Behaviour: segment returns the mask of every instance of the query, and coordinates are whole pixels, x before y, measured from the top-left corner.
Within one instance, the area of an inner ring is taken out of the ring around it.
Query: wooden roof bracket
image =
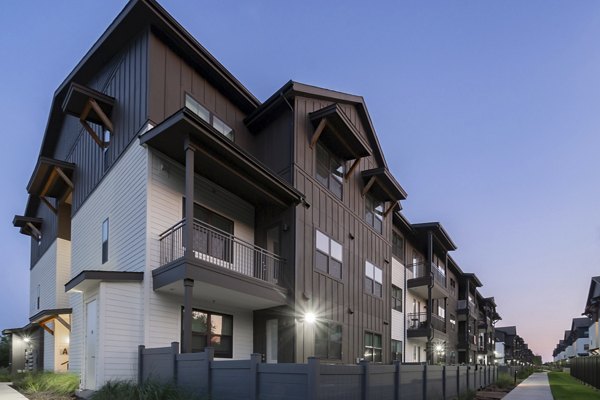
[[[350,168],[345,175],[345,180],[348,180],[349,178],[357,167],[358,167],[360,160],[360,158],[356,158],[352,164]]]
[[[365,186],[362,191],[363,198],[370,189],[375,182],[375,176],[372,176],[369,180]]]
[[[49,321],[41,321],[43,322],[39,322],[39,325],[46,331],[50,334],[54,336],[54,330],[53,330],[46,325],[46,323]]]
[[[313,136],[312,136],[310,144],[310,148],[313,149],[324,130],[327,124],[326,118],[322,118],[314,132]]]
[[[389,207],[384,213],[383,215],[384,219],[395,209],[398,204],[397,202],[392,202],[392,203]]]
[[[41,233],[31,222],[27,222],[26,226],[30,229],[33,234],[36,235],[36,239],[42,238],[41,237]]]
[[[71,325],[67,322],[59,315],[57,315],[56,318],[62,325],[70,331],[71,331]]]
[[[87,121],[87,118],[91,110],[93,109],[101,120],[105,128],[113,134],[113,127],[112,123],[94,99],[90,97],[87,102],[80,116],[80,122],[96,143],[99,147],[104,148],[108,146],[108,142],[100,139],[96,133],[90,126]]]

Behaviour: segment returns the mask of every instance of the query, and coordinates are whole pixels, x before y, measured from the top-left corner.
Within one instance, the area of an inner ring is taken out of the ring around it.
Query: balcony
[[[420,313],[410,313],[407,315],[408,319],[407,333],[408,337],[419,337],[428,336],[427,313],[422,312]],[[432,321],[431,325],[433,329],[439,332],[446,333],[446,324],[445,319],[437,315],[432,314]]]
[[[428,299],[428,287],[432,286],[432,298],[440,298],[447,297],[446,282],[446,276],[432,263],[429,269],[426,263],[416,263],[408,266],[407,284],[407,288],[422,298]]]
[[[464,321],[466,320],[465,316],[470,316],[473,318],[477,318],[478,315],[476,306],[473,301],[463,300],[458,300],[457,305],[457,312],[459,321]]]
[[[285,260],[272,252],[250,243],[197,219],[193,220],[193,240],[192,259],[185,257],[184,234],[186,223],[185,218],[174,225],[159,236],[160,248],[160,266],[153,271],[153,284],[154,290],[183,295],[183,280],[190,279],[194,281],[194,297],[209,298],[220,303],[253,309],[266,308],[286,304],[287,290],[284,282]]]
[[[201,260],[218,267],[273,284],[280,285],[280,279],[285,263],[282,258],[264,249],[244,241],[199,220],[194,219],[193,234],[193,254],[196,259]],[[160,235],[160,254],[161,266],[165,265],[183,258],[185,250],[183,243],[183,230],[186,220],[182,220]]]

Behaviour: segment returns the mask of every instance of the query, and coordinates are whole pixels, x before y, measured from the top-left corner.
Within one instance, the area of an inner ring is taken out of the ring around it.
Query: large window
[[[106,263],[108,260],[108,256],[109,234],[109,220],[107,217],[107,219],[103,221],[102,228],[102,264]]]
[[[369,332],[365,332],[364,341],[365,346],[364,356],[365,360],[373,362],[382,362],[382,338],[380,334],[373,333]]]
[[[392,285],[392,309],[402,312],[403,302],[403,298],[402,289],[394,285]]]
[[[391,343],[391,360],[394,361],[403,361],[402,359],[403,347],[403,343],[402,341],[392,340]]]
[[[342,245],[317,230],[316,233],[316,253],[315,266],[317,270],[327,273],[340,280],[342,276],[343,250]]]
[[[316,150],[317,165],[316,168],[316,177],[319,182],[330,190],[337,198],[342,199],[343,188],[342,184],[344,175],[344,164],[325,148],[322,144],[318,143]]]
[[[341,360],[342,352],[342,325],[328,321],[316,321],[315,348],[315,356],[321,358],[326,359]]]
[[[192,352],[201,352],[207,347],[214,347],[214,356],[218,358],[232,358],[233,338],[233,316],[222,314],[192,309]]]
[[[203,106],[192,97],[188,94],[186,94],[185,99],[185,107],[193,112],[202,119],[213,126],[216,130],[224,136],[233,141],[234,139],[234,133],[233,129]]]
[[[382,286],[383,276],[382,270],[378,267],[367,261],[366,260],[365,267],[365,291],[378,297],[382,297]]]
[[[392,237],[392,253],[397,259],[403,263],[405,262],[405,257],[404,238],[399,234],[395,232],[393,232]]]
[[[384,212],[383,202],[376,200],[370,196],[367,195],[365,198],[365,219],[367,223],[375,229],[378,233],[382,233],[383,214]]]

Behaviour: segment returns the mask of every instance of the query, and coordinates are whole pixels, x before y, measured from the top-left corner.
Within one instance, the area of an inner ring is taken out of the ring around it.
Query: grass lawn
[[[548,376],[552,393],[554,400],[593,400],[597,399],[600,400],[600,391],[594,389],[589,386],[586,386],[575,379],[568,374],[563,372],[549,372]]]

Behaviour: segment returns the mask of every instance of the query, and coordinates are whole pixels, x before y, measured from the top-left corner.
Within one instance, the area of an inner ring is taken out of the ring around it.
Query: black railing
[[[446,277],[444,273],[440,271],[436,265],[432,263],[430,269],[431,272],[428,271],[426,262],[419,262],[408,265],[408,269],[409,273],[406,279],[412,279],[424,277],[430,273],[436,283],[442,287],[446,288]]]
[[[271,252],[242,240],[230,234],[199,220],[195,219],[193,225],[193,253],[194,257],[214,265],[228,269],[244,275],[256,278],[267,282],[282,285],[281,278],[285,263],[284,259]],[[161,266],[177,260],[183,257],[185,253],[184,238],[184,229],[186,221],[183,219],[160,235],[160,262]]]
[[[410,313],[407,315],[408,319],[408,324],[407,329],[409,330],[422,329],[427,327],[427,312],[422,312],[420,313]],[[441,332],[446,332],[446,322],[444,318],[435,314],[432,314],[432,328]]]

